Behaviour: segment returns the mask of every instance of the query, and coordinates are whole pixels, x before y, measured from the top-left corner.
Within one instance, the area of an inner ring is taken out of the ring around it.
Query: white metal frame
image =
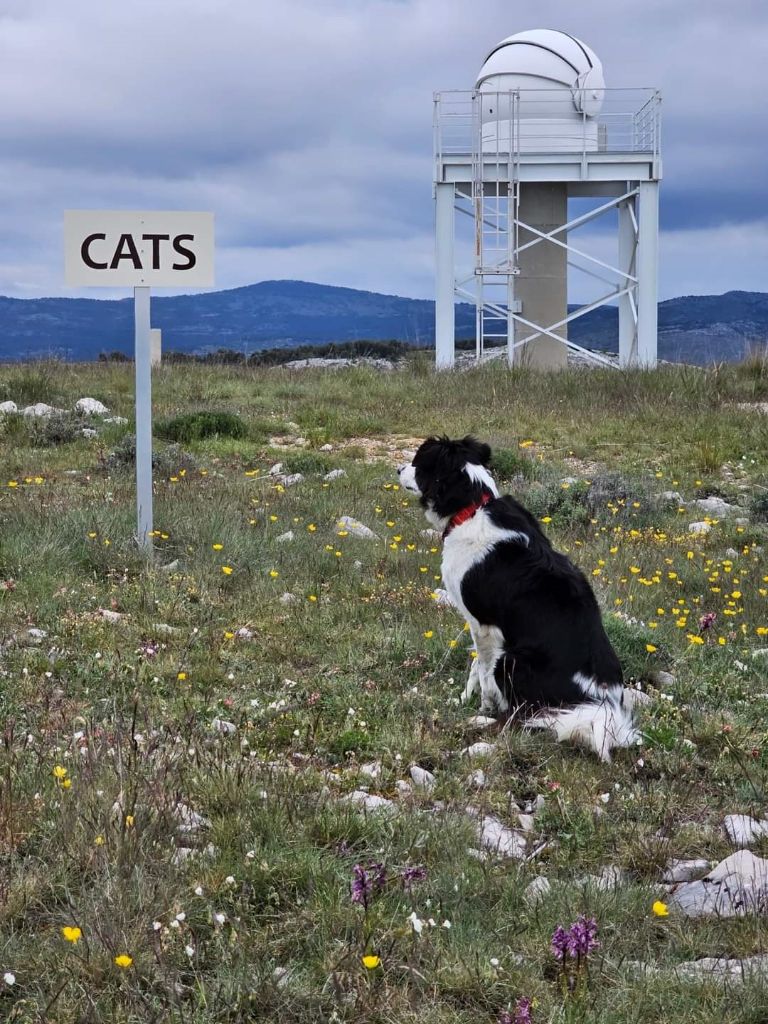
[[[453,366],[455,355],[454,301],[457,296],[476,305],[476,358],[481,359],[487,339],[506,340],[508,362],[513,363],[523,347],[541,335],[553,338],[597,364],[615,366],[612,361],[563,337],[562,327],[604,304],[619,303],[619,366],[655,366],[657,353],[658,186],[661,175],[660,144],[660,96],[656,90],[642,90],[640,105],[625,98],[629,90],[605,90],[605,94],[621,93],[619,114],[609,102],[607,112],[589,132],[584,118],[580,147],[571,152],[531,152],[530,133],[521,149],[519,114],[522,90],[496,95],[496,108],[510,112],[495,127],[496,145],[487,142],[488,93],[452,93],[435,95],[436,222],[436,364],[440,369]],[[543,242],[561,247],[568,253],[567,265],[609,285],[611,290],[552,324],[535,324],[526,318],[514,296],[519,253]],[[567,182],[570,195],[611,197],[597,207],[546,233],[519,218],[520,190],[526,181]],[[591,255],[572,243],[568,233],[614,210],[618,211],[618,267]],[[457,211],[474,219],[475,263],[471,273],[457,277],[454,269],[455,251],[454,222]],[[515,338],[517,324],[534,331],[521,341]],[[537,237],[520,246],[520,228]],[[532,98],[524,96],[528,109]]]

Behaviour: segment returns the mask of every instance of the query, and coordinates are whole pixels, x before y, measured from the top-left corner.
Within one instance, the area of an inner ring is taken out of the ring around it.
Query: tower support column
[[[435,187],[435,220],[436,272],[435,319],[436,365],[437,369],[446,369],[454,366],[455,354],[455,307],[454,303],[455,283],[454,248],[454,221],[455,187],[454,183],[437,183]]]

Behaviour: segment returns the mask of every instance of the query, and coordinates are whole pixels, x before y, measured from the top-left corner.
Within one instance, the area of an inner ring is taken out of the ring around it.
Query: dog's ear
[[[473,437],[469,435],[462,439],[461,443],[467,457],[467,461],[483,466],[488,466],[492,454],[490,446],[486,443],[480,442]]]

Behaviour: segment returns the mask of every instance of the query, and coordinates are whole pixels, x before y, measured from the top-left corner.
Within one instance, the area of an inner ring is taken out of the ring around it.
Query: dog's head
[[[498,490],[488,468],[492,450],[488,445],[468,436],[459,440],[436,437],[428,438],[419,448],[412,462],[398,468],[400,483],[406,489],[418,495],[430,521],[440,528],[460,510],[481,499],[484,491],[497,498]]]

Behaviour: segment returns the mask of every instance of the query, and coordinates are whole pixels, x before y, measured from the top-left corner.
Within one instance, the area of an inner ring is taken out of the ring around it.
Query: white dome
[[[571,115],[593,117],[598,114],[602,106],[605,86],[602,65],[594,52],[580,40],[564,32],[546,29],[537,29],[518,33],[503,40],[489,53],[477,78],[476,87],[483,92],[507,92],[513,90],[541,90],[540,94],[528,93],[523,95],[520,116],[541,117]],[[568,92],[558,100],[553,94],[547,95],[546,91],[561,89]]]

